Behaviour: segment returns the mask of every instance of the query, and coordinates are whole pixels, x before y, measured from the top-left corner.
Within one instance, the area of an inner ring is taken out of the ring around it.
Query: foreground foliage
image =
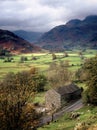
[[[25,71],[16,73],[17,74],[11,73],[7,74],[4,79],[0,85],[0,130],[33,130],[31,129],[35,130],[38,124],[38,120],[40,116],[35,110],[33,104],[31,106],[28,102],[30,97],[31,98],[34,99],[35,94],[38,90],[39,91],[43,90],[43,88],[45,84],[44,79],[45,81],[45,77],[44,76],[39,74],[37,70],[38,69],[33,68],[29,71]],[[42,85],[42,90],[41,88]]]
[[[87,60],[86,61],[84,64],[82,69],[84,70],[84,73],[86,73],[86,84],[87,88],[84,95],[85,95],[85,100],[87,103],[91,103],[92,104],[97,105],[97,56],[94,57]]]

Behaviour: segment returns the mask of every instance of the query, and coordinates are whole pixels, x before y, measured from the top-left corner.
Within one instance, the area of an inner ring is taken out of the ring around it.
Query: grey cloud
[[[68,0],[40,0],[40,3],[43,5],[45,5],[53,7],[57,7],[66,5],[68,3]],[[69,0],[70,3],[71,0]]]
[[[1,0],[0,3],[0,28],[5,29],[11,30],[12,29],[17,30],[17,29],[37,31],[47,31],[55,26],[59,25],[60,24],[65,24],[67,21],[75,18],[82,19],[88,15],[95,14],[97,14],[97,1],[95,0],[83,0],[85,1],[79,0]]]

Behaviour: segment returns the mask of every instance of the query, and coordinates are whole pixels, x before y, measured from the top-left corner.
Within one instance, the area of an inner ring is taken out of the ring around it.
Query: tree
[[[32,54],[31,60],[37,60],[37,57],[36,57],[33,55]]]
[[[75,73],[75,75],[76,81],[81,82],[82,82],[86,81],[87,77],[87,73],[85,73],[85,71],[81,68],[79,68]]]
[[[43,81],[43,76],[42,79],[40,74],[39,76],[38,71],[36,74],[36,71],[22,71],[24,72],[19,72],[15,74],[13,73],[8,73],[4,78],[4,79],[0,85],[0,129],[3,130],[35,130],[38,124],[38,120],[40,116],[35,110],[33,105],[30,106],[29,103],[29,98],[34,99],[35,94],[37,91],[36,86],[40,87],[44,85],[42,81]],[[36,76],[36,80],[35,78]]]
[[[48,73],[47,77],[49,82],[52,87],[61,87],[73,81],[71,81],[72,79],[72,75],[71,71],[68,70],[67,65],[66,67],[64,62],[60,62],[59,64],[53,63],[51,63],[55,65],[51,65],[48,71]]]
[[[20,61],[22,63],[29,60],[28,59],[26,56],[25,56],[21,56]]]
[[[9,57],[7,56],[4,60],[4,62],[12,62],[14,59],[15,58]]]
[[[10,51],[6,50],[7,49],[0,48],[0,56],[11,56],[11,55]]]
[[[85,101],[90,103],[93,104],[97,105],[97,56],[94,57],[87,60],[86,61],[84,64],[82,69],[84,70],[84,74],[85,72],[87,77],[86,78],[86,84],[87,88],[85,92],[86,95],[85,96],[86,100],[85,98]]]
[[[52,53],[52,60],[55,60],[57,58],[55,54],[56,53]]]
[[[47,83],[47,79],[46,78],[43,74],[39,73],[39,70],[37,68],[33,67],[32,67],[29,72],[30,72],[31,79],[33,82],[35,86],[34,89],[34,91],[41,92],[45,90],[45,84]]]
[[[82,61],[84,58],[85,58],[81,50],[78,54]]]
[[[67,52],[64,52],[63,57],[68,57],[69,56]]]

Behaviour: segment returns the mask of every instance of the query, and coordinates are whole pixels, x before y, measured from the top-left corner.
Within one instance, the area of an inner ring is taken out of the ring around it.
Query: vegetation
[[[72,72],[68,70],[67,66],[68,68],[68,66],[67,62],[64,62],[62,61],[58,64],[57,64],[54,62],[51,64],[48,70],[48,73],[47,78],[48,76],[48,81],[49,81],[51,86],[54,87],[62,87],[62,86],[67,84],[71,82],[72,78]]]
[[[69,56],[67,52],[64,52],[63,57],[68,57]]]
[[[60,118],[57,120],[50,123],[49,125],[47,124],[40,128],[37,129],[40,130],[74,130],[75,126],[80,123],[82,124],[86,124],[85,126],[89,127],[88,128],[94,124],[97,126],[97,107],[92,108],[94,107],[92,106],[86,106],[84,107],[79,110],[74,112],[66,113]],[[78,114],[78,116],[73,118],[72,119],[72,114]],[[86,129],[78,129],[81,130],[88,130]],[[92,130],[92,129],[93,128],[89,129]]]
[[[75,50],[74,52],[70,51],[62,53],[52,53],[57,57],[53,59],[53,55],[49,53],[33,54],[29,54],[15,55],[9,58],[12,58],[11,62],[4,62],[4,60],[8,59],[7,56],[0,58],[0,74],[2,81],[1,79],[0,90],[0,103],[1,101],[0,108],[0,130],[7,130],[5,129],[12,130],[10,129],[19,130],[25,130],[36,129],[36,128],[38,124],[38,119],[39,119],[41,115],[37,114],[37,113],[34,106],[33,107],[33,103],[39,102],[40,103],[44,103],[44,96],[45,84],[47,83],[46,74],[50,84],[47,84],[46,89],[48,90],[52,84],[52,86],[61,86],[66,83],[74,81],[75,82],[84,86],[86,80],[86,83],[87,87],[85,87],[84,97],[86,102],[91,103],[96,105],[97,103],[96,90],[97,82],[97,72],[96,74],[97,68],[97,57],[93,57],[96,53],[96,51],[92,50],[86,50],[81,53],[78,52],[80,51]],[[39,130],[43,129],[44,130],[50,129],[51,130],[60,130],[64,129],[68,130],[72,130],[76,124],[77,120],[77,119],[72,120],[70,117],[70,114],[66,114],[56,122],[54,122],[49,125],[44,126],[44,128],[40,128]],[[84,121],[87,122],[87,120],[90,116],[94,116],[97,112],[97,108],[95,107],[88,106],[78,111],[85,112],[84,114],[80,115],[80,122]],[[94,118],[92,123],[91,121],[91,124],[96,122]],[[87,113],[88,109],[92,112],[91,113]],[[76,78],[74,75],[76,71]],[[39,69],[37,68],[41,68],[41,70]],[[32,66],[37,66],[35,67]],[[30,67],[30,72],[29,70]]]
[[[91,103],[95,105],[97,105],[97,56],[94,57],[86,60],[82,68],[86,76],[85,79],[86,77],[85,81],[86,79],[86,83],[87,89],[85,91],[85,100],[87,103]]]
[[[11,52],[5,49],[2,49],[1,47],[0,52],[0,57],[3,56],[10,56],[11,54],[9,53]]]
[[[2,79],[5,74],[6,76],[6,73],[11,72],[19,72],[23,70],[30,70],[28,69],[34,66],[39,67],[37,68],[41,68],[39,69],[44,72],[45,71],[48,69],[49,65],[53,62],[52,59],[52,54],[46,53],[33,53],[33,58],[34,56],[36,60],[32,60],[32,54],[28,54],[14,55],[13,54],[12,58],[15,59],[10,62],[5,62],[3,61],[7,58],[5,57],[1,58],[0,61],[0,78]],[[55,53],[57,57],[57,59],[53,60],[58,63],[58,62],[63,61],[68,61],[69,63],[69,69],[74,71],[81,67],[81,65],[83,62],[80,58],[78,54],[79,51],[75,50],[73,51],[69,51],[67,52],[69,56],[67,57],[63,57],[64,53]],[[94,50],[88,50],[84,52],[83,53],[85,58],[93,57],[96,53],[96,51]],[[22,56],[27,57],[28,60],[22,63],[21,64],[20,59]]]
[[[20,61],[22,63],[28,60],[26,56],[21,56]]]
[[[29,104],[29,100],[30,98],[34,99],[35,93],[35,92],[39,91],[43,91],[43,88],[46,82],[43,81],[46,80],[44,76],[39,74],[35,67],[30,70],[31,71],[26,71],[15,73],[17,74],[12,73],[8,73],[4,78],[0,85],[0,130],[33,130],[31,129],[35,130],[38,124],[38,120],[40,116],[36,111],[34,108],[33,104],[31,105]]]
[[[57,59],[56,55],[54,54],[56,53],[52,53],[52,60],[53,60]]]

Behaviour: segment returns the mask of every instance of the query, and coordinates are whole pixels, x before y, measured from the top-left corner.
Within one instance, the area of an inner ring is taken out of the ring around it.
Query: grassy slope
[[[97,107],[93,108],[92,106],[85,106],[85,107],[77,111],[78,112],[82,114],[79,116],[79,121],[78,118],[74,119],[71,119],[70,117],[71,113],[65,113],[57,122],[53,122],[48,125],[46,125],[40,128],[37,129],[40,130],[49,130],[47,129],[52,130],[73,130],[76,124],[79,123],[85,122],[85,123],[89,124],[88,127],[89,127],[94,124],[97,124]]]

